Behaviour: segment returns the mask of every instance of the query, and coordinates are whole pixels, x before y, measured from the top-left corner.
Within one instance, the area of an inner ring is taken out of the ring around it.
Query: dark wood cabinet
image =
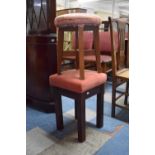
[[[54,104],[52,98],[52,90],[50,90],[49,83],[49,75],[56,73],[56,65],[57,61],[56,52],[56,29],[54,24],[54,20],[56,15],[56,0],[27,0],[26,17],[27,30],[26,43],[26,94],[27,104],[44,111],[49,112],[54,112]]]
[[[38,35],[32,35],[27,36],[26,55],[26,72],[27,78],[26,76],[27,81],[26,83],[27,101],[33,106],[37,106],[37,108],[41,108],[43,110],[48,112],[53,111],[52,94],[49,85],[49,75],[56,73],[56,60],[57,62],[56,53],[56,36],[51,34],[49,35],[40,36]]]

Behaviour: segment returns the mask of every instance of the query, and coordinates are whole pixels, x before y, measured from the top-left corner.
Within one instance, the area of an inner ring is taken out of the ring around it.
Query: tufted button
[[[91,93],[89,91],[85,94],[89,95]]]
[[[51,41],[53,44],[55,41],[55,39],[52,38]]]

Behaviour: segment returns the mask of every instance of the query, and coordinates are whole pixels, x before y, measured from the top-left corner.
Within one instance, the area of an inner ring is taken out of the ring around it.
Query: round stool
[[[55,24],[58,29],[58,35],[57,54],[57,71],[59,75],[61,72],[61,66],[63,54],[63,50],[64,34],[65,31],[75,31],[76,35],[76,47],[77,45],[76,52],[76,61],[78,65],[78,67],[80,71],[80,79],[84,79],[84,47],[83,42],[84,37],[83,32],[86,31],[93,31],[94,45],[94,51],[96,55],[96,59],[97,71],[100,72],[101,72],[100,56],[99,45],[99,26],[101,23],[102,22],[100,17],[99,16],[85,13],[70,13],[72,14],[67,14],[59,16],[55,18]]]

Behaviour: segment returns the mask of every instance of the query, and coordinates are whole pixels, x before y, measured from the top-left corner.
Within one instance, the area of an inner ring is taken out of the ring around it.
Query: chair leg
[[[61,96],[57,89],[54,89],[54,94],[55,108],[56,118],[57,128],[58,130],[62,130],[64,127],[63,121],[62,108],[62,103]]]
[[[75,101],[75,119],[77,119],[77,114],[78,116],[77,112],[78,114],[77,110],[78,106],[77,108],[78,103],[76,99]]]
[[[96,125],[99,129],[100,128],[103,126],[103,118],[104,104],[104,84],[101,88],[100,94],[99,92],[97,95],[97,109],[96,107],[97,111],[96,124]]]
[[[105,73],[106,73],[106,65],[103,61],[101,65],[102,69],[102,72]]]
[[[124,101],[124,104],[127,105],[127,102],[129,90],[129,80],[126,85],[126,93]]]
[[[115,78],[112,82],[112,107],[111,116],[114,117],[115,117],[115,109],[116,95],[116,80]]]
[[[78,141],[80,142],[84,142],[86,137],[85,132],[86,132],[85,129],[86,128],[85,125],[86,127],[85,122],[85,100],[83,96],[81,94],[81,98],[80,96],[77,100],[78,105],[77,103],[77,107],[78,121]]]

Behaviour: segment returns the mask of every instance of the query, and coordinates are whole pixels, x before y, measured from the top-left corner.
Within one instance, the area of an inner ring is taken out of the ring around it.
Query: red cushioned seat
[[[100,60],[101,64],[103,62],[111,62],[112,59],[111,56],[105,55],[100,55]],[[96,62],[96,56],[94,55],[85,55],[84,57],[84,61],[95,62]],[[77,58],[74,56],[64,56],[64,58],[71,60],[75,60]]]
[[[53,86],[60,88],[66,89],[74,92],[81,93],[86,91],[90,89],[100,85],[106,82],[107,78],[107,75],[103,73],[97,73],[96,71],[86,70],[85,71],[85,78],[84,80],[80,80],[79,77],[79,70],[69,70],[67,71],[63,71],[61,75],[55,74],[50,76],[49,79],[50,85]]]
[[[105,62],[111,62],[112,58],[111,60],[111,56],[104,55],[100,55],[100,60],[101,64],[103,62],[107,63]],[[92,62],[96,62],[96,58],[95,55],[86,55],[88,56],[84,56],[84,60],[87,61]]]

